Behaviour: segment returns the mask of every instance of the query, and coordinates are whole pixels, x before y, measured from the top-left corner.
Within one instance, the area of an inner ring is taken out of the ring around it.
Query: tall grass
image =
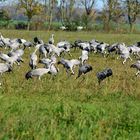
[[[0,88],[0,139],[6,140],[11,139],[19,139],[23,140],[27,139],[44,140],[64,140],[84,140],[97,139],[101,140],[110,139],[108,140],[117,139],[121,140],[128,139],[133,140],[140,139],[140,86],[139,77],[135,78],[135,70],[129,68],[132,62],[128,61],[125,65],[122,65],[121,60],[116,60],[116,57],[111,56],[107,58],[104,58],[97,54],[90,54],[88,63],[93,66],[93,71],[85,76],[75,80],[76,76],[77,75],[67,78],[64,68],[59,66],[60,71],[53,81],[50,75],[45,75],[41,81],[34,79],[26,81],[24,77],[29,68],[28,64],[29,62],[29,55],[34,49],[25,49],[24,62],[20,67],[15,65],[13,73],[5,73],[1,78],[2,85]],[[51,33],[55,33],[55,43],[65,39],[71,42],[77,39],[88,40],[95,38],[101,41],[104,41],[109,43],[120,42],[124,42],[129,45],[139,40],[139,35],[131,34],[111,34],[88,32],[55,32],[37,31],[37,32],[1,30],[2,34],[7,37],[14,38],[24,38],[31,41],[36,36],[41,37],[46,43]],[[96,75],[97,72],[105,68],[110,66],[113,70],[113,76],[108,81],[107,79],[99,86],[97,82]],[[72,50],[73,58],[78,58],[81,52],[78,50]],[[133,62],[136,60],[133,57]],[[77,73],[78,69],[76,69],[76,75]],[[9,50],[3,50],[6,52]],[[66,58],[70,58],[68,55]]]

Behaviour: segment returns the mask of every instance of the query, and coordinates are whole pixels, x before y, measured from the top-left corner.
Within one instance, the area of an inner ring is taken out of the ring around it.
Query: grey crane
[[[30,56],[30,60],[29,65],[31,68],[32,69],[36,69],[37,65],[37,56],[35,52],[33,52]]]
[[[44,44],[43,40],[39,39],[38,37],[34,37],[34,42],[36,45],[39,44]]]
[[[4,72],[8,72],[12,71],[12,66],[10,64],[6,63],[0,63],[0,72],[1,76]]]
[[[47,51],[44,45],[44,44],[40,46],[39,49],[39,57],[40,59],[41,55],[44,55],[44,57],[47,57]]]
[[[84,48],[86,49],[82,50],[82,54],[79,58],[81,61],[83,65],[86,61],[87,61],[89,57],[88,58],[89,53],[89,49],[88,48]]]
[[[137,77],[139,73],[140,75],[140,60],[138,60],[138,61],[130,66],[132,68],[136,68],[138,70],[136,74]]]
[[[54,34],[52,34],[49,40],[49,44],[54,44]]]
[[[66,70],[67,74],[68,74],[70,69],[71,73],[72,74],[74,75],[73,67],[80,64],[80,61],[76,59],[69,60],[65,59],[62,58],[58,63],[58,64],[62,64]]]
[[[46,68],[50,66],[49,65],[52,61],[53,60],[46,58],[42,58],[44,59],[40,59],[39,62],[39,63],[44,64]]]
[[[50,67],[50,71],[48,73],[52,75],[56,76],[59,71],[59,69],[55,66],[53,62],[49,65],[52,65]]]
[[[77,78],[75,79],[79,78],[82,74],[85,74],[91,71],[93,70],[91,69],[93,69],[91,65],[87,64],[83,64],[85,65],[80,65]]]
[[[60,41],[62,42],[58,42],[56,46],[56,47],[60,48],[64,48],[66,53],[68,53],[70,57],[71,56],[72,56],[70,52],[70,50],[72,46],[68,41]]]
[[[98,82],[100,85],[101,81],[102,81],[108,77],[112,76],[113,74],[112,69],[108,68],[107,68],[102,71],[97,73]]]
[[[33,43],[29,41],[27,41],[23,43],[24,48],[23,49],[29,48],[33,46]]]
[[[45,74],[50,73],[51,66],[54,64],[52,62],[49,66],[49,68],[39,68],[32,70],[28,71],[25,76],[25,77],[28,81],[28,79],[34,77],[38,77],[39,80],[41,80],[41,77]]]
[[[15,62],[19,65],[20,65],[19,62],[23,62],[22,58],[16,54],[9,57],[8,55],[1,52],[0,53],[0,59],[1,59],[7,63],[11,64],[12,66]]]
[[[24,50],[22,49],[17,49],[19,50],[11,51],[8,53],[9,58],[10,57],[16,55],[20,56],[20,57],[24,54]]]
[[[48,73],[50,70],[45,68],[37,68],[39,69],[35,69],[30,71],[26,73],[25,77],[28,81],[28,79],[34,77],[38,77],[40,81],[41,77],[42,75],[43,77],[43,75]]]
[[[1,52],[0,53],[0,59],[4,61],[8,61],[8,60],[10,57],[8,55]]]
[[[50,59],[48,58],[44,58],[39,60],[39,64],[40,63],[44,64],[47,69],[51,63],[55,64],[57,61],[57,57],[56,59],[55,55],[52,55]]]
[[[58,73],[59,69],[55,66],[56,60],[53,59],[55,58],[47,59],[49,58],[44,58],[40,60],[39,59],[39,63],[41,63],[45,65],[45,68],[48,68],[46,69],[50,68],[49,74],[56,75]]]

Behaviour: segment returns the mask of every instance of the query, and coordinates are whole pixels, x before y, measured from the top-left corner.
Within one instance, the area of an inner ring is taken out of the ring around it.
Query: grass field
[[[25,62],[20,67],[15,64],[13,73],[5,73],[0,80],[3,84],[0,88],[0,139],[5,140],[59,140],[133,140],[140,140],[140,77],[135,78],[135,70],[130,68],[131,63],[135,62],[135,58],[133,58],[133,62],[128,61],[125,65],[122,65],[121,60],[117,60],[116,57],[112,57],[104,58],[97,54],[90,54],[88,63],[93,66],[93,71],[87,74],[85,78],[81,77],[75,81],[77,74],[68,79],[64,70],[63,67],[59,66],[60,72],[53,81],[50,75],[45,75],[41,81],[35,79],[26,81],[24,77],[26,72],[29,70],[29,54],[33,51],[26,48],[24,58]],[[104,41],[108,43],[120,42],[124,42],[128,45],[140,40],[140,34],[105,34],[90,32],[54,32],[56,42],[62,39],[63,40],[73,41],[77,39],[88,40],[95,38],[101,41]],[[14,38],[24,38],[31,41],[36,35],[47,42],[49,37],[52,32],[39,31],[35,32],[8,30],[1,30],[2,34],[7,37]],[[99,87],[96,77],[96,73],[107,67],[111,67],[114,74],[109,80],[106,79]],[[72,50],[73,58],[79,58],[81,51],[77,50],[77,51]],[[65,57],[69,59],[69,56]]]

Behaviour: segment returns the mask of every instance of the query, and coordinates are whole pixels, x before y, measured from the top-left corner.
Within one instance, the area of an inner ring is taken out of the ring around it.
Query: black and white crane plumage
[[[0,59],[1,59],[7,63],[11,64],[12,66],[14,63],[18,63],[16,64],[20,65],[20,62],[23,62],[22,58],[18,55],[16,54],[9,57],[7,54],[1,53],[0,54]]]
[[[10,57],[8,55],[1,52],[0,53],[0,59],[6,62],[7,62]]]
[[[49,64],[52,65],[50,67],[50,71],[48,73],[52,75],[56,76],[59,71],[59,70],[54,64],[54,63]]]
[[[93,69],[91,65],[87,64],[84,64],[80,66],[78,71],[78,75],[76,79],[78,78],[83,74],[85,74],[91,71],[93,70],[91,69]]]
[[[40,44],[44,44],[43,40],[39,39],[38,37],[34,37],[34,41],[35,45]]]
[[[54,44],[54,34],[52,34],[49,40],[49,44]]]
[[[48,73],[50,70],[45,68],[38,68],[27,72],[25,76],[25,77],[28,81],[28,79],[34,77],[38,77],[39,79],[40,80],[43,75]]]
[[[140,42],[137,42],[136,45],[138,47],[140,47]]]
[[[12,66],[10,64],[6,63],[0,63],[0,72],[1,76],[4,72],[8,72],[12,71]]]
[[[80,64],[80,61],[76,59],[66,60],[68,59],[61,59],[58,63],[58,64],[62,64],[66,70],[67,74],[68,74],[70,69],[72,75],[73,73],[74,75],[73,67],[74,67]]]
[[[137,77],[140,73],[140,60],[138,60],[138,61],[130,66],[132,68],[136,68],[138,70],[136,74]]]
[[[23,43],[24,48],[22,49],[31,48],[33,45],[33,43],[29,41],[27,41]]]
[[[49,45],[52,55],[55,55],[60,56],[64,51],[65,53],[65,49],[63,48],[59,48],[55,46],[52,44]]]
[[[29,65],[31,68],[32,69],[36,69],[37,65],[37,57],[36,52],[33,52],[30,56],[30,60]]]
[[[39,57],[40,59],[41,55],[44,55],[44,57],[47,57],[47,51],[44,45],[44,44],[40,46],[39,49]]]
[[[56,46],[56,47],[60,48],[64,48],[66,53],[68,53],[70,57],[71,56],[72,56],[70,52],[70,50],[72,46],[68,41],[60,41],[62,42],[58,42]]]
[[[50,60],[49,58],[44,58],[40,60],[39,59],[39,63],[41,63],[45,65],[45,68],[48,68],[46,69],[50,68],[49,74],[56,75],[57,74],[59,70],[55,65],[55,64],[57,60],[56,60],[55,56],[52,56]]]
[[[108,77],[112,76],[113,74],[112,69],[108,68],[107,68],[102,71],[97,73],[97,76],[99,84],[102,82],[100,81],[102,81]]]
[[[26,73],[25,77],[28,81],[28,79],[34,77],[38,77],[39,80],[41,80],[41,77],[45,74],[49,73],[50,75],[52,72],[53,70],[54,73],[53,74],[55,75],[55,73],[52,68],[52,71],[51,71],[51,67],[53,64],[52,62],[49,66],[49,68],[39,68],[31,70]]]
[[[89,49],[88,48],[84,48],[86,49],[82,50],[82,55],[78,58],[81,60],[82,64],[82,65],[87,61],[89,57],[88,58],[89,53]]]
[[[47,69],[52,61],[51,59],[47,58],[43,58],[39,60],[39,63],[44,64]]]
[[[9,58],[10,57],[16,55],[18,55],[20,57],[24,54],[24,50],[22,49],[17,49],[19,50],[11,51],[8,53]]]

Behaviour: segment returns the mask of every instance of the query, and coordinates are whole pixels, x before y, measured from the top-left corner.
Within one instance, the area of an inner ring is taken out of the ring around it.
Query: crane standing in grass
[[[49,44],[54,44],[54,34],[52,34],[49,40]]]
[[[35,50],[30,56],[30,60],[29,65],[31,68],[32,69],[36,69],[37,65],[37,58],[36,51],[39,49],[35,49]]]

